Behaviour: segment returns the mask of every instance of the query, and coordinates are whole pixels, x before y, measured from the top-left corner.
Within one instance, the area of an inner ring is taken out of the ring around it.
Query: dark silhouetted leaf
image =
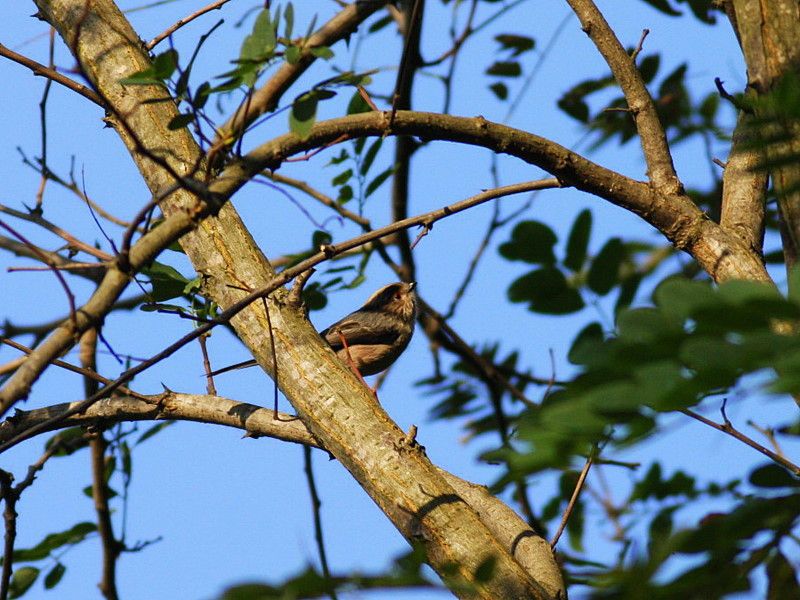
[[[587,281],[589,288],[599,295],[605,295],[619,282],[619,268],[625,256],[625,251],[620,239],[615,237],[609,240],[603,247],[593,261],[588,274]]]

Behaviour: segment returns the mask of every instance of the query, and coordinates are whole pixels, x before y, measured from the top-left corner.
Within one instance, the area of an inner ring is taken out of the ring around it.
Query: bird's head
[[[363,305],[362,310],[373,311],[387,311],[395,314],[404,319],[413,320],[416,315],[417,305],[414,290],[416,286],[416,282],[408,283],[397,282],[385,286],[376,291]]]

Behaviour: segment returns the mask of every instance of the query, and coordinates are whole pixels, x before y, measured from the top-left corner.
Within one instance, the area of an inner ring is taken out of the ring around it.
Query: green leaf
[[[59,583],[66,571],[66,566],[59,562],[48,572],[44,580],[44,585],[45,589],[52,589]]]
[[[391,14],[387,14],[387,15],[379,19],[372,23],[368,29],[368,33],[373,33],[378,31],[382,29],[388,25],[393,21]]]
[[[312,235],[311,247],[316,251],[323,245],[328,245],[332,243],[333,239],[330,233],[326,231],[320,230],[315,230]]]
[[[372,109],[369,105],[364,99],[359,91],[356,91],[353,95],[348,105],[347,112],[348,115],[370,112]]]
[[[151,66],[130,76],[120,79],[118,82],[124,85],[163,85],[163,82],[171,77],[177,67],[179,55],[177,51],[172,48],[154,57]]]
[[[340,186],[349,181],[353,174],[353,169],[347,169],[336,176],[331,180],[332,185],[336,186]]]
[[[317,46],[310,49],[311,54],[316,57],[324,60],[328,60],[334,57],[334,53],[329,47],[325,46]]]
[[[708,282],[692,281],[679,278],[672,278],[664,281],[657,287],[653,295],[655,302],[660,309],[683,319],[693,317],[700,309],[712,309],[721,305],[720,299]]]
[[[296,134],[301,140],[307,139],[316,120],[317,107],[319,98],[317,94],[312,92],[301,95],[293,102],[289,117],[289,126],[292,132]]]
[[[35,546],[29,549],[23,549],[15,550],[14,555],[14,562],[27,562],[40,560],[49,556],[52,551],[65,545],[73,545],[82,541],[90,534],[97,530],[96,524],[89,522],[82,522],[65,531],[47,535],[44,539]]]
[[[175,421],[167,420],[156,424],[150,427],[142,433],[135,443],[136,447],[137,446],[175,423]]]
[[[299,61],[301,57],[301,49],[297,46],[293,45],[289,45],[285,50],[284,57],[287,62],[292,65],[296,65]]]
[[[767,563],[768,590],[767,591],[766,600],[783,600],[789,598],[796,598],[800,597],[800,586],[798,583],[795,568],[782,552],[777,550]]]
[[[570,362],[577,365],[585,363],[586,359],[592,355],[597,347],[604,341],[603,331],[601,326],[598,322],[593,322],[580,331],[573,341],[567,357]]]
[[[499,100],[503,101],[507,99],[509,94],[508,87],[504,83],[500,82],[495,82],[489,86],[489,88]]]
[[[379,137],[372,143],[365,154],[362,162],[360,166],[360,174],[365,177],[373,163],[382,145],[383,139]]]
[[[669,0],[643,0],[648,4],[663,13],[672,16],[679,16],[683,14],[681,12],[676,10],[670,6]]]
[[[168,265],[154,261],[152,264],[141,270],[141,273],[148,276],[152,285],[151,300],[155,302],[162,302],[182,295],[185,287],[190,281],[182,275],[175,269]]]
[[[749,480],[752,485],[762,488],[781,488],[786,487],[795,488],[800,487],[800,480],[792,475],[783,468],[776,464],[772,463],[767,464],[758,468],[751,473]]]
[[[530,263],[552,265],[556,260],[553,248],[557,240],[556,235],[551,228],[541,222],[528,220],[518,223],[512,232],[511,240],[502,244],[499,248],[500,254],[509,260],[519,260]]]
[[[568,238],[566,256],[563,262],[564,266],[576,272],[580,271],[586,259],[587,250],[592,224],[592,216],[590,210],[584,209],[577,217],[574,222]]]
[[[366,198],[370,197],[394,172],[394,166],[389,167],[378,175],[367,185],[364,196]]]
[[[520,76],[522,71],[519,63],[515,61],[496,61],[486,70],[486,74],[501,77],[516,77]]]
[[[589,288],[599,295],[605,295],[616,285],[619,280],[619,270],[625,255],[625,250],[620,239],[616,237],[609,240],[603,247],[593,261],[588,274],[587,281]]]
[[[511,56],[516,57],[525,52],[532,50],[535,45],[535,40],[527,36],[511,34],[499,34],[494,38],[500,45],[502,50],[512,50]]]
[[[18,598],[26,593],[36,580],[41,570],[32,566],[27,566],[14,570],[9,586],[9,598]]]
[[[554,267],[544,267],[524,275],[513,282],[508,291],[508,297],[513,302],[529,302],[528,310],[548,314],[566,314],[578,311],[583,308],[584,304],[579,292],[569,286],[562,272]]]
[[[170,120],[168,124],[168,129],[172,130],[176,130],[181,129],[186,127],[194,121],[194,113],[183,113],[178,115],[177,115]]]
[[[251,33],[244,38],[240,53],[240,60],[244,62],[259,62],[271,57],[276,45],[275,29],[273,24],[270,19],[270,14],[269,9],[263,9],[256,18]]]
[[[294,22],[294,15],[293,6],[290,1],[286,6],[284,12],[285,27],[284,32],[284,36],[288,39],[292,38],[292,34]]]

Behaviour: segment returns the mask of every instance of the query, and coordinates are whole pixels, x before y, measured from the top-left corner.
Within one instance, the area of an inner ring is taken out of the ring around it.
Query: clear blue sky
[[[136,450],[127,521],[127,543],[162,538],[140,553],[121,557],[117,579],[123,598],[211,598],[225,586],[246,580],[277,581],[317,561],[301,448],[268,439],[242,439],[239,431],[180,422]],[[554,350],[559,377],[570,374],[565,354],[576,331],[598,317],[610,328],[608,299],[574,316],[545,318],[528,313],[523,306],[505,306],[505,290],[524,268],[497,258],[496,246],[507,234],[497,236],[452,325],[471,343],[501,340],[504,350],[516,348],[538,376],[550,375],[549,349]],[[149,195],[113,130],[104,128],[98,107],[55,85],[48,104],[49,165],[55,172],[67,175],[72,157],[89,194],[122,218],[132,216]],[[746,83],[741,58],[727,23],[706,27],[692,17],[669,19],[640,2],[598,2],[624,44],[635,45],[644,27],[651,29],[644,51],[662,53],[662,74],[689,60],[691,92],[699,98],[713,89],[713,77],[721,77],[732,91]],[[314,453],[331,567],[335,571],[377,571],[408,546],[338,463]],[[426,338],[418,334],[379,394],[388,411],[404,429],[413,423],[420,426],[419,438],[434,462],[472,481],[491,484],[495,472],[475,459],[493,440],[464,443],[463,422],[431,422],[427,413],[432,401],[413,385],[432,370]],[[574,123],[554,106],[557,98],[578,81],[604,73],[604,64],[573,17],[562,32],[510,123],[574,148],[583,136]],[[45,81],[2,59],[0,73],[5,89],[0,98],[0,176],[4,182],[1,203],[17,208],[33,204],[39,177],[21,163],[17,145],[30,157],[40,154],[38,105]],[[489,64],[497,32],[532,35],[541,51],[569,11],[565,3],[533,1],[523,3],[468,45],[460,61],[452,113],[504,121],[506,108],[489,93],[483,67]],[[91,480],[86,452],[70,458],[52,460],[19,504],[18,547],[31,546],[46,534],[95,517],[91,501],[80,492]],[[759,463],[759,457],[746,447],[674,418],[667,432],[620,460],[662,461],[667,472],[680,467],[695,469],[701,478],[724,480],[743,474],[743,465]],[[413,167],[411,212],[418,213],[449,204],[491,186],[488,151],[439,143],[422,149]],[[444,311],[482,234],[491,208],[485,206],[440,222],[416,249],[421,295]],[[251,185],[233,199],[268,257],[298,251],[307,245],[314,226],[295,205],[263,185]],[[580,210],[590,206],[596,221],[592,252],[613,234],[653,241],[657,235],[637,217],[572,189],[540,193],[525,216],[544,221],[562,234]],[[64,294],[50,273],[6,273],[6,267],[27,262],[0,252],[0,317],[18,324],[43,322],[66,313]],[[175,46],[187,57],[194,39],[222,16],[227,22],[209,39],[196,68],[197,76],[219,75],[238,54],[243,32],[234,25],[254,4],[234,0],[221,11],[209,14],[175,35]],[[132,313],[111,317],[103,332],[118,353],[146,357],[187,331],[188,323],[166,315]],[[38,582],[27,598],[98,598],[99,544],[96,538],[75,548],[61,558],[68,570],[57,591],[45,593]],[[28,15],[36,11],[32,2],[7,2],[0,5],[1,43],[45,63],[48,27]],[[134,381],[135,390],[156,394],[163,384],[176,391],[204,392],[199,349],[193,344]],[[45,198],[45,216],[87,240],[105,243],[87,211],[75,198],[50,183]],[[400,47],[398,37],[387,27],[377,41],[366,42],[355,60],[355,69],[383,68],[374,90],[390,88]],[[374,260],[365,286],[333,295],[327,308],[311,317],[322,328],[363,301],[372,290],[394,279],[390,271]],[[51,368],[37,384],[24,409],[80,399],[83,385],[77,376]],[[218,378],[219,394],[258,404],[269,404],[273,384],[256,369]],[[180,0],[128,15],[144,39],[149,39],[200,4]],[[679,174],[687,185],[709,186],[709,167],[700,144],[677,146],[675,158]],[[645,169],[635,140],[621,149],[609,145],[593,159],[641,180]],[[280,171],[306,179],[328,191],[336,171],[326,166],[332,151]],[[761,398],[735,403],[730,417],[791,415],[786,400]],[[0,466],[20,476],[42,451],[43,436],[0,457]],[[220,366],[248,357],[231,335],[219,329],[210,340],[212,359]],[[442,109],[442,86],[430,78],[418,77],[414,108],[434,111]],[[305,29],[311,10],[319,10],[319,24],[336,10],[335,2],[296,2],[296,31]],[[537,170],[516,160],[500,157],[502,184],[539,177]],[[388,222],[388,184],[370,199],[365,211],[376,226]],[[286,129],[285,112],[252,134],[249,141],[255,145]],[[594,558],[608,559],[610,528],[601,524],[588,539],[599,548]],[[545,476],[530,486],[538,509],[550,495],[554,482]],[[423,41],[424,56],[436,56],[446,48],[446,38],[435,39],[427,26]],[[359,598],[429,598],[441,593],[358,593]],[[321,69],[311,71],[286,97],[286,102],[324,76]],[[427,25],[448,18],[448,8],[429,2]],[[606,469],[613,488],[624,490],[629,476]],[[190,276],[184,257],[169,252],[163,259]],[[335,240],[356,234],[355,227],[330,225]],[[321,108],[322,117],[342,115],[342,104],[332,101]],[[391,140],[386,140],[376,173],[391,162]],[[36,232],[31,239],[53,249],[59,246],[57,239]],[[320,222],[329,215],[302,197],[303,206]],[[74,63],[59,42],[56,63],[68,69]],[[100,366],[110,376],[123,369],[105,355]],[[81,302],[92,290],[76,278],[73,288]],[[338,65],[350,69],[351,55],[336,47]],[[505,199],[504,210],[509,212],[526,199]],[[488,15],[498,4],[481,3],[478,15]],[[538,52],[524,59],[526,74],[539,57]],[[0,363],[17,355],[0,347]],[[681,514],[682,524],[690,525],[697,514]]]

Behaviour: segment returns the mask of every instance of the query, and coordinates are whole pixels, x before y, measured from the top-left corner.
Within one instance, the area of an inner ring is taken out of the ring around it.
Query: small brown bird
[[[362,307],[346,316],[319,333],[343,361],[356,369],[363,376],[373,375],[385,370],[397,359],[407,346],[413,334],[417,309],[414,291],[415,283],[397,283],[388,284],[372,294]]]
[[[344,363],[353,368],[362,376],[367,376],[377,374],[391,366],[407,347],[413,334],[417,309],[416,296],[414,292],[416,284],[398,282],[384,286],[371,295],[361,308],[351,313],[320,332],[321,335]],[[209,374],[213,376],[232,370],[257,365],[253,359],[225,367]]]

